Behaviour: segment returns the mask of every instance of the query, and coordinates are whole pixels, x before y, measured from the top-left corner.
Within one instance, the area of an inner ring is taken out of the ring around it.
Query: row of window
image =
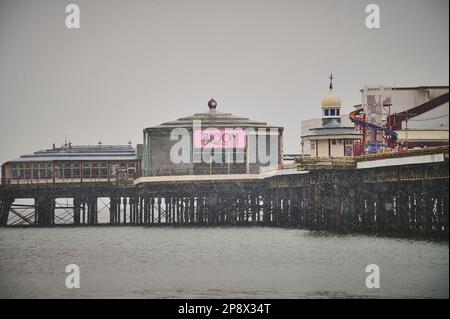
[[[349,139],[331,139],[331,144],[334,145],[353,145],[353,140]],[[315,150],[316,144],[317,143],[313,142],[311,144],[311,150]]]
[[[52,163],[35,163],[13,164],[12,167],[12,178],[17,179],[23,178],[26,179],[46,179],[53,178],[53,172],[55,178],[81,178],[81,174],[83,178],[108,178],[108,164],[104,162],[99,163],[93,162],[83,163],[82,168],[80,163],[54,163],[54,172]],[[136,173],[136,162],[130,162],[126,163],[109,163],[109,177],[115,177],[119,175],[126,175],[130,177],[134,177]]]
[[[338,109],[324,109],[324,115],[327,116],[340,116],[340,109],[336,108]]]
[[[233,149],[212,149],[207,151],[203,152],[195,150],[193,154],[194,163],[208,163],[212,161],[222,163],[246,163],[246,152],[241,150]]]
[[[349,139],[332,139],[331,142],[332,145],[353,145],[353,140]]]

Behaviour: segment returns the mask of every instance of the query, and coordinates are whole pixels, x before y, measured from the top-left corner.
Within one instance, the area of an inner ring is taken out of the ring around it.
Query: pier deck
[[[89,183],[67,184],[4,185],[0,187],[0,226],[28,225],[47,226],[62,224],[83,225],[98,225],[99,204],[104,204],[101,209],[109,211],[109,224],[120,225],[245,225],[250,224],[283,227],[292,227],[353,233],[366,233],[448,239],[448,176],[448,148],[433,154],[441,160],[419,164],[384,166],[359,169],[355,167],[335,167],[324,169],[300,170],[290,169],[260,174],[242,174],[238,176],[216,175],[153,177],[143,177],[130,182]],[[57,198],[71,198],[71,204],[63,208],[55,204]],[[33,204],[17,204],[18,199],[29,199]],[[64,213],[65,218],[57,218],[60,212]]]

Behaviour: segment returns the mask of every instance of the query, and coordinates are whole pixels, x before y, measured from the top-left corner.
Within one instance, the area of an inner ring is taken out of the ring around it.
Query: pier
[[[34,183],[4,185],[0,186],[0,225],[4,227],[22,226],[87,225],[172,225],[176,226],[187,225],[195,226],[244,225],[287,227],[346,233],[357,233],[409,237],[436,238],[448,240],[448,212],[449,208],[448,185],[448,146],[394,155],[370,156],[355,159],[353,165],[347,160],[340,165],[338,160],[313,165],[310,161],[303,170],[301,164],[291,165],[271,172],[256,174],[218,175],[193,175],[138,177],[131,181],[115,181],[63,183]],[[100,222],[98,218],[100,212],[110,215],[106,221]],[[376,165],[379,160],[389,158],[393,160],[391,164],[384,162],[384,166]],[[425,155],[429,156],[431,160],[416,164],[417,159]],[[61,198],[70,199],[70,205],[65,206],[58,203]],[[28,199],[31,204],[16,204],[19,199]]]

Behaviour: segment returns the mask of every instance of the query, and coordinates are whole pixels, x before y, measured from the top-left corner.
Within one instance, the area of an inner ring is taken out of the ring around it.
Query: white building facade
[[[378,86],[365,86],[361,91],[361,105],[355,105],[355,108],[363,108],[367,122],[373,124],[391,129],[397,132],[401,144],[410,143],[414,146],[428,146],[441,145],[448,141],[448,100],[449,86],[394,87]],[[369,130],[366,143],[369,144],[384,144],[382,131]]]

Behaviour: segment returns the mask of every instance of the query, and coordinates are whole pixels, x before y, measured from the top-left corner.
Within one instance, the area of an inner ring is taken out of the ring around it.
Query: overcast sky
[[[142,128],[207,110],[207,101],[212,97],[218,101],[218,110],[285,127],[285,153],[300,153],[300,128],[302,120],[320,117],[320,103],[328,87],[328,76],[331,69],[335,74],[335,90],[342,100],[346,113],[361,100],[359,89],[366,85],[411,86],[424,85],[449,85],[449,0],[336,1],[332,0],[240,0],[66,1],[36,1],[0,0],[0,162],[13,159],[20,155],[63,143],[65,136],[75,144],[95,144],[100,140],[105,144],[142,143]],[[381,29],[365,28],[365,6],[371,3],[379,4],[381,11]],[[81,12],[81,29],[66,29],[65,6],[70,3],[79,4]]]

